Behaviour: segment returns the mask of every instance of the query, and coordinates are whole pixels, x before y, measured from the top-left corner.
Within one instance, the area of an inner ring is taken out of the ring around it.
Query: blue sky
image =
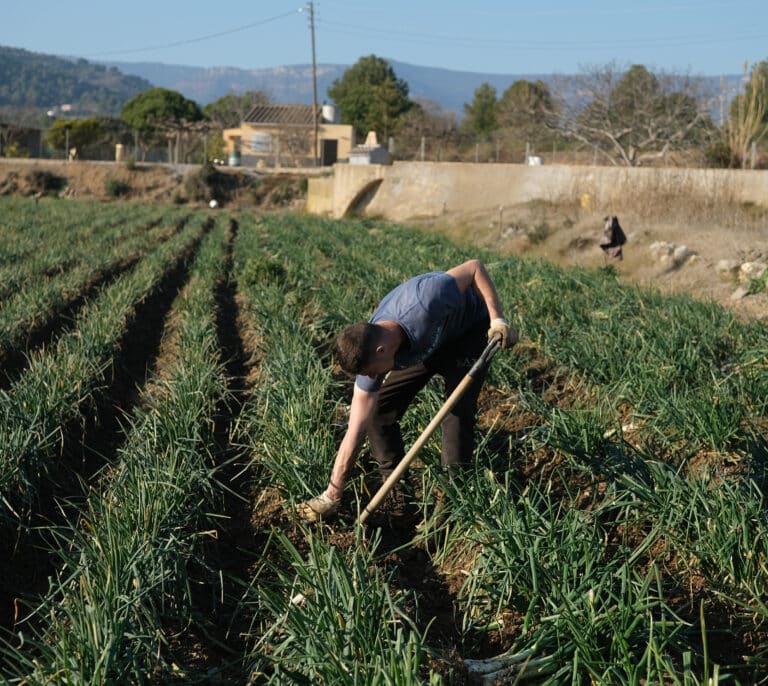
[[[476,0],[461,2],[426,0],[317,0],[314,4],[317,63],[351,64],[368,53],[411,64],[474,72],[509,74],[568,73],[614,61],[619,65],[639,63],[653,69],[712,75],[741,73],[744,63],[768,59],[768,0],[723,1],[693,0],[549,0],[529,1]],[[308,3],[285,0],[198,2],[171,0],[112,2],[108,0],[26,0],[8,2],[0,15],[0,44],[50,54],[83,57],[91,61],[150,62],[208,67],[229,66],[248,69],[312,63]]]

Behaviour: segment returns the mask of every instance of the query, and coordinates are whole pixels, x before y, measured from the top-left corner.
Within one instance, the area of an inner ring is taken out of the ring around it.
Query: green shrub
[[[48,193],[61,191],[66,187],[67,179],[47,170],[35,169],[28,173],[26,179],[33,193]]]
[[[754,279],[750,279],[747,289],[750,295],[767,292],[768,288],[768,269],[759,277]]]
[[[115,198],[127,195],[131,191],[131,187],[127,182],[111,177],[107,177],[104,182],[105,192],[108,197]]]
[[[252,203],[255,205],[260,205],[263,201],[266,195],[263,182],[261,178],[254,178],[251,183],[248,189],[248,194]]]
[[[718,168],[731,168],[740,166],[740,160],[735,156],[730,147],[725,141],[717,141],[704,150],[707,167]]]
[[[208,162],[200,168],[200,170],[187,176],[184,181],[184,188],[188,197],[194,201],[207,202],[212,199],[216,199],[221,204],[230,199],[239,182],[237,176],[220,171],[212,164]]]
[[[21,146],[17,143],[10,143],[12,144],[6,145],[3,151],[3,156],[9,158],[29,158],[30,154],[29,150]]]
[[[297,195],[296,188],[291,184],[276,188],[271,194],[270,199],[275,206],[284,206],[290,203]]]

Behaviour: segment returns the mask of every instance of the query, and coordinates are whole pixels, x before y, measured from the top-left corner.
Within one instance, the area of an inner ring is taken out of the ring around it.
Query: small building
[[[225,129],[223,133],[226,151],[231,163],[263,167],[300,167],[313,166],[316,156],[321,166],[329,166],[339,161],[349,160],[349,151],[355,144],[353,126],[335,123],[335,108],[325,105],[317,110],[311,105],[266,104],[253,106],[238,128]],[[314,150],[315,128],[317,128],[317,151]]]
[[[386,148],[378,144],[377,137],[375,131],[369,131],[366,140],[364,144],[354,146],[350,151],[349,160],[349,164],[391,164],[389,152]]]

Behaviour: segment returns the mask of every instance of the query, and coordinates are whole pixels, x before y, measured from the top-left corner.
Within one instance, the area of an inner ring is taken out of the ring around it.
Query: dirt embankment
[[[41,194],[100,201],[119,200],[201,205],[207,205],[210,200],[216,199],[220,206],[229,208],[288,209],[302,208],[305,202],[307,181],[305,174],[297,173],[261,171],[257,173],[249,170],[220,167],[204,169],[199,165],[163,165],[136,163],[132,164],[112,162],[25,160],[0,158],[0,195],[11,194],[30,196]]]
[[[715,212],[699,213],[692,207],[685,210],[682,199],[680,209],[670,212],[658,211],[651,207],[619,213],[619,218],[628,240],[623,249],[623,261],[607,260],[599,246],[604,224],[604,215],[575,206],[567,207],[541,202],[506,209],[500,222],[498,211],[459,216],[447,215],[439,219],[421,222],[425,228],[446,234],[455,239],[510,254],[544,258],[564,267],[594,268],[608,264],[614,267],[624,282],[657,289],[667,293],[687,293],[700,300],[713,301],[731,310],[743,320],[768,320],[768,292],[734,298],[735,291],[746,285],[737,268],[747,262],[768,264],[768,210],[754,207],[724,207]],[[721,270],[724,262],[730,262],[731,270]]]
[[[666,292],[685,292],[704,300],[714,300],[745,319],[768,319],[768,296],[765,292],[736,299],[732,296],[740,285],[734,272],[720,273],[717,268],[722,260],[768,262],[768,213],[749,208],[723,208],[716,214],[700,215],[682,199],[674,214],[641,210],[618,213],[628,239],[622,262],[611,262],[625,282],[658,288]],[[304,210],[308,173],[217,168],[205,178],[199,165],[152,165],[109,162],[14,160],[0,158],[0,194],[34,195],[43,193],[89,200],[122,200],[177,203],[205,206],[212,198],[228,209]],[[507,209],[501,222],[497,210],[423,221],[424,228],[508,254],[524,254],[545,258],[563,266],[597,267],[607,262],[598,245],[603,225],[603,216],[579,208],[534,203]],[[681,262],[665,260],[653,246],[660,243],[686,248],[690,254]]]

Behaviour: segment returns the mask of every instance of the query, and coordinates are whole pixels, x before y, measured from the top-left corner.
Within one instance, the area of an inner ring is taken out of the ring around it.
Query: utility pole
[[[720,77],[719,110],[719,122],[721,129],[723,128],[725,119],[724,114],[724,104],[726,95],[725,90],[726,92],[725,79],[723,74]]]
[[[307,5],[309,14],[311,37],[312,57],[313,97],[313,117],[314,133],[313,154],[315,167],[319,166],[318,159],[319,136],[318,127],[317,79],[316,60],[315,37],[314,8],[314,2],[310,0]]]

